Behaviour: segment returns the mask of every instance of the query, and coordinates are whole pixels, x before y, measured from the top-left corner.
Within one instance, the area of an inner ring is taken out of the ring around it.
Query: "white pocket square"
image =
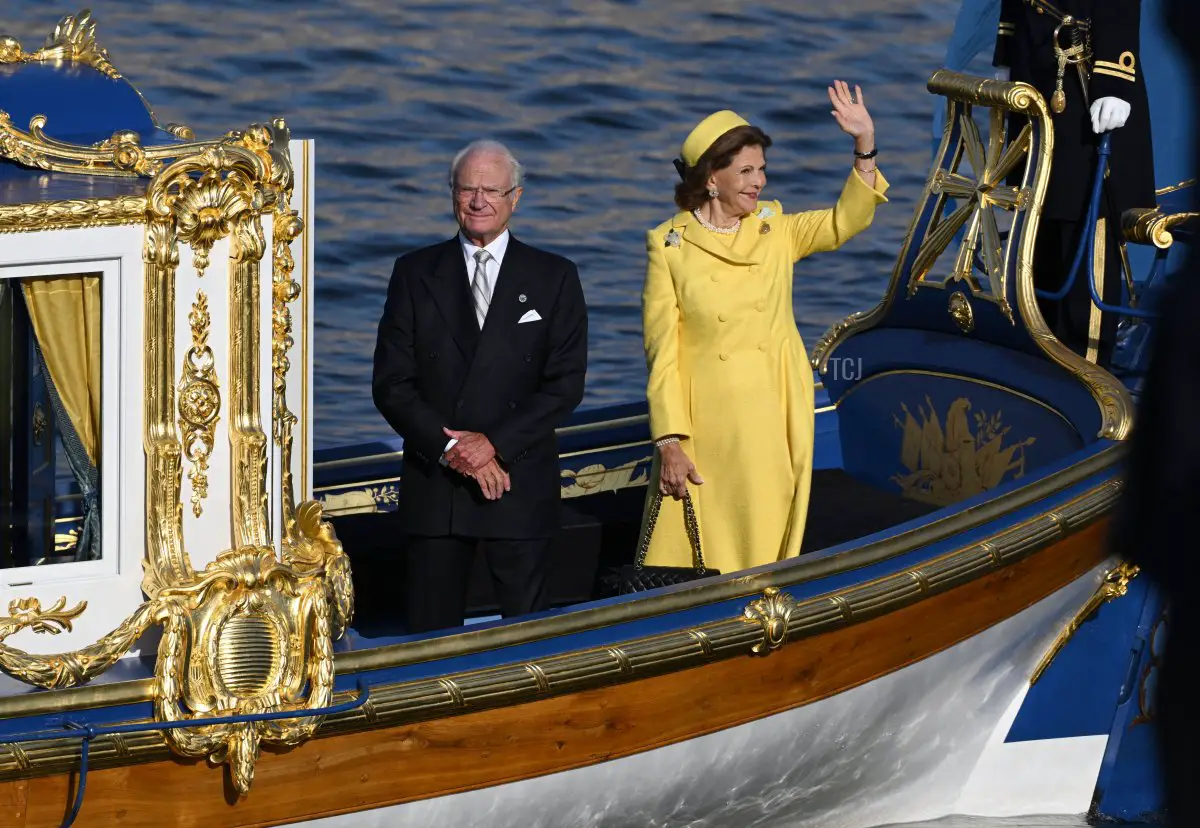
[[[518,324],[541,320],[540,314],[535,310],[530,309],[518,320]]]

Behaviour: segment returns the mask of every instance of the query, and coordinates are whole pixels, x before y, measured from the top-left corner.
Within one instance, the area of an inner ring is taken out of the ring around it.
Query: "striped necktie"
[[[490,301],[490,293],[486,271],[486,263],[492,259],[491,254],[483,248],[474,253],[476,265],[472,281],[472,293],[477,321],[482,330]]]

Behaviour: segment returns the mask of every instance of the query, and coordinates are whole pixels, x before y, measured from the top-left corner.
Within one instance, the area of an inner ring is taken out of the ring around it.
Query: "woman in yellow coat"
[[[841,80],[829,88],[835,121],[855,140],[853,167],[834,208],[787,214],[779,202],[760,198],[766,182],[764,150],[772,145],[768,136],[731,111],[716,112],[700,123],[685,140],[677,167],[682,178],[674,198],[682,211],[647,234],[648,267],[643,294],[644,340],[649,372],[647,391],[651,432],[657,446],[646,507],[657,490],[664,495],[645,559],[646,565],[690,567],[693,562],[680,498],[692,494],[706,566],[726,573],[798,555],[808,511],[814,436],[814,392],[810,362],[794,320],[793,265],[813,253],[833,250],[870,225],[877,205],[886,201],[887,181],[876,169],[873,124],[856,86],[856,97]],[[643,520],[643,540],[651,527]]]

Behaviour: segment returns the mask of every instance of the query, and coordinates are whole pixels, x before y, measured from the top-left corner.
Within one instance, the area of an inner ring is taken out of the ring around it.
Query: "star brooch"
[[[665,246],[679,247],[681,243],[681,237],[676,229],[672,228],[669,233],[666,234],[665,239]]]

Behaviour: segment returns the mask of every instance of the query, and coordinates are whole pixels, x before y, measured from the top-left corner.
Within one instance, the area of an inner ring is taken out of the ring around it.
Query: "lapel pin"
[[[680,247],[680,235],[676,229],[672,228],[665,238],[665,246],[669,246]]]
[[[518,298],[519,303],[525,303],[527,300],[527,296],[524,294],[520,294]]]

